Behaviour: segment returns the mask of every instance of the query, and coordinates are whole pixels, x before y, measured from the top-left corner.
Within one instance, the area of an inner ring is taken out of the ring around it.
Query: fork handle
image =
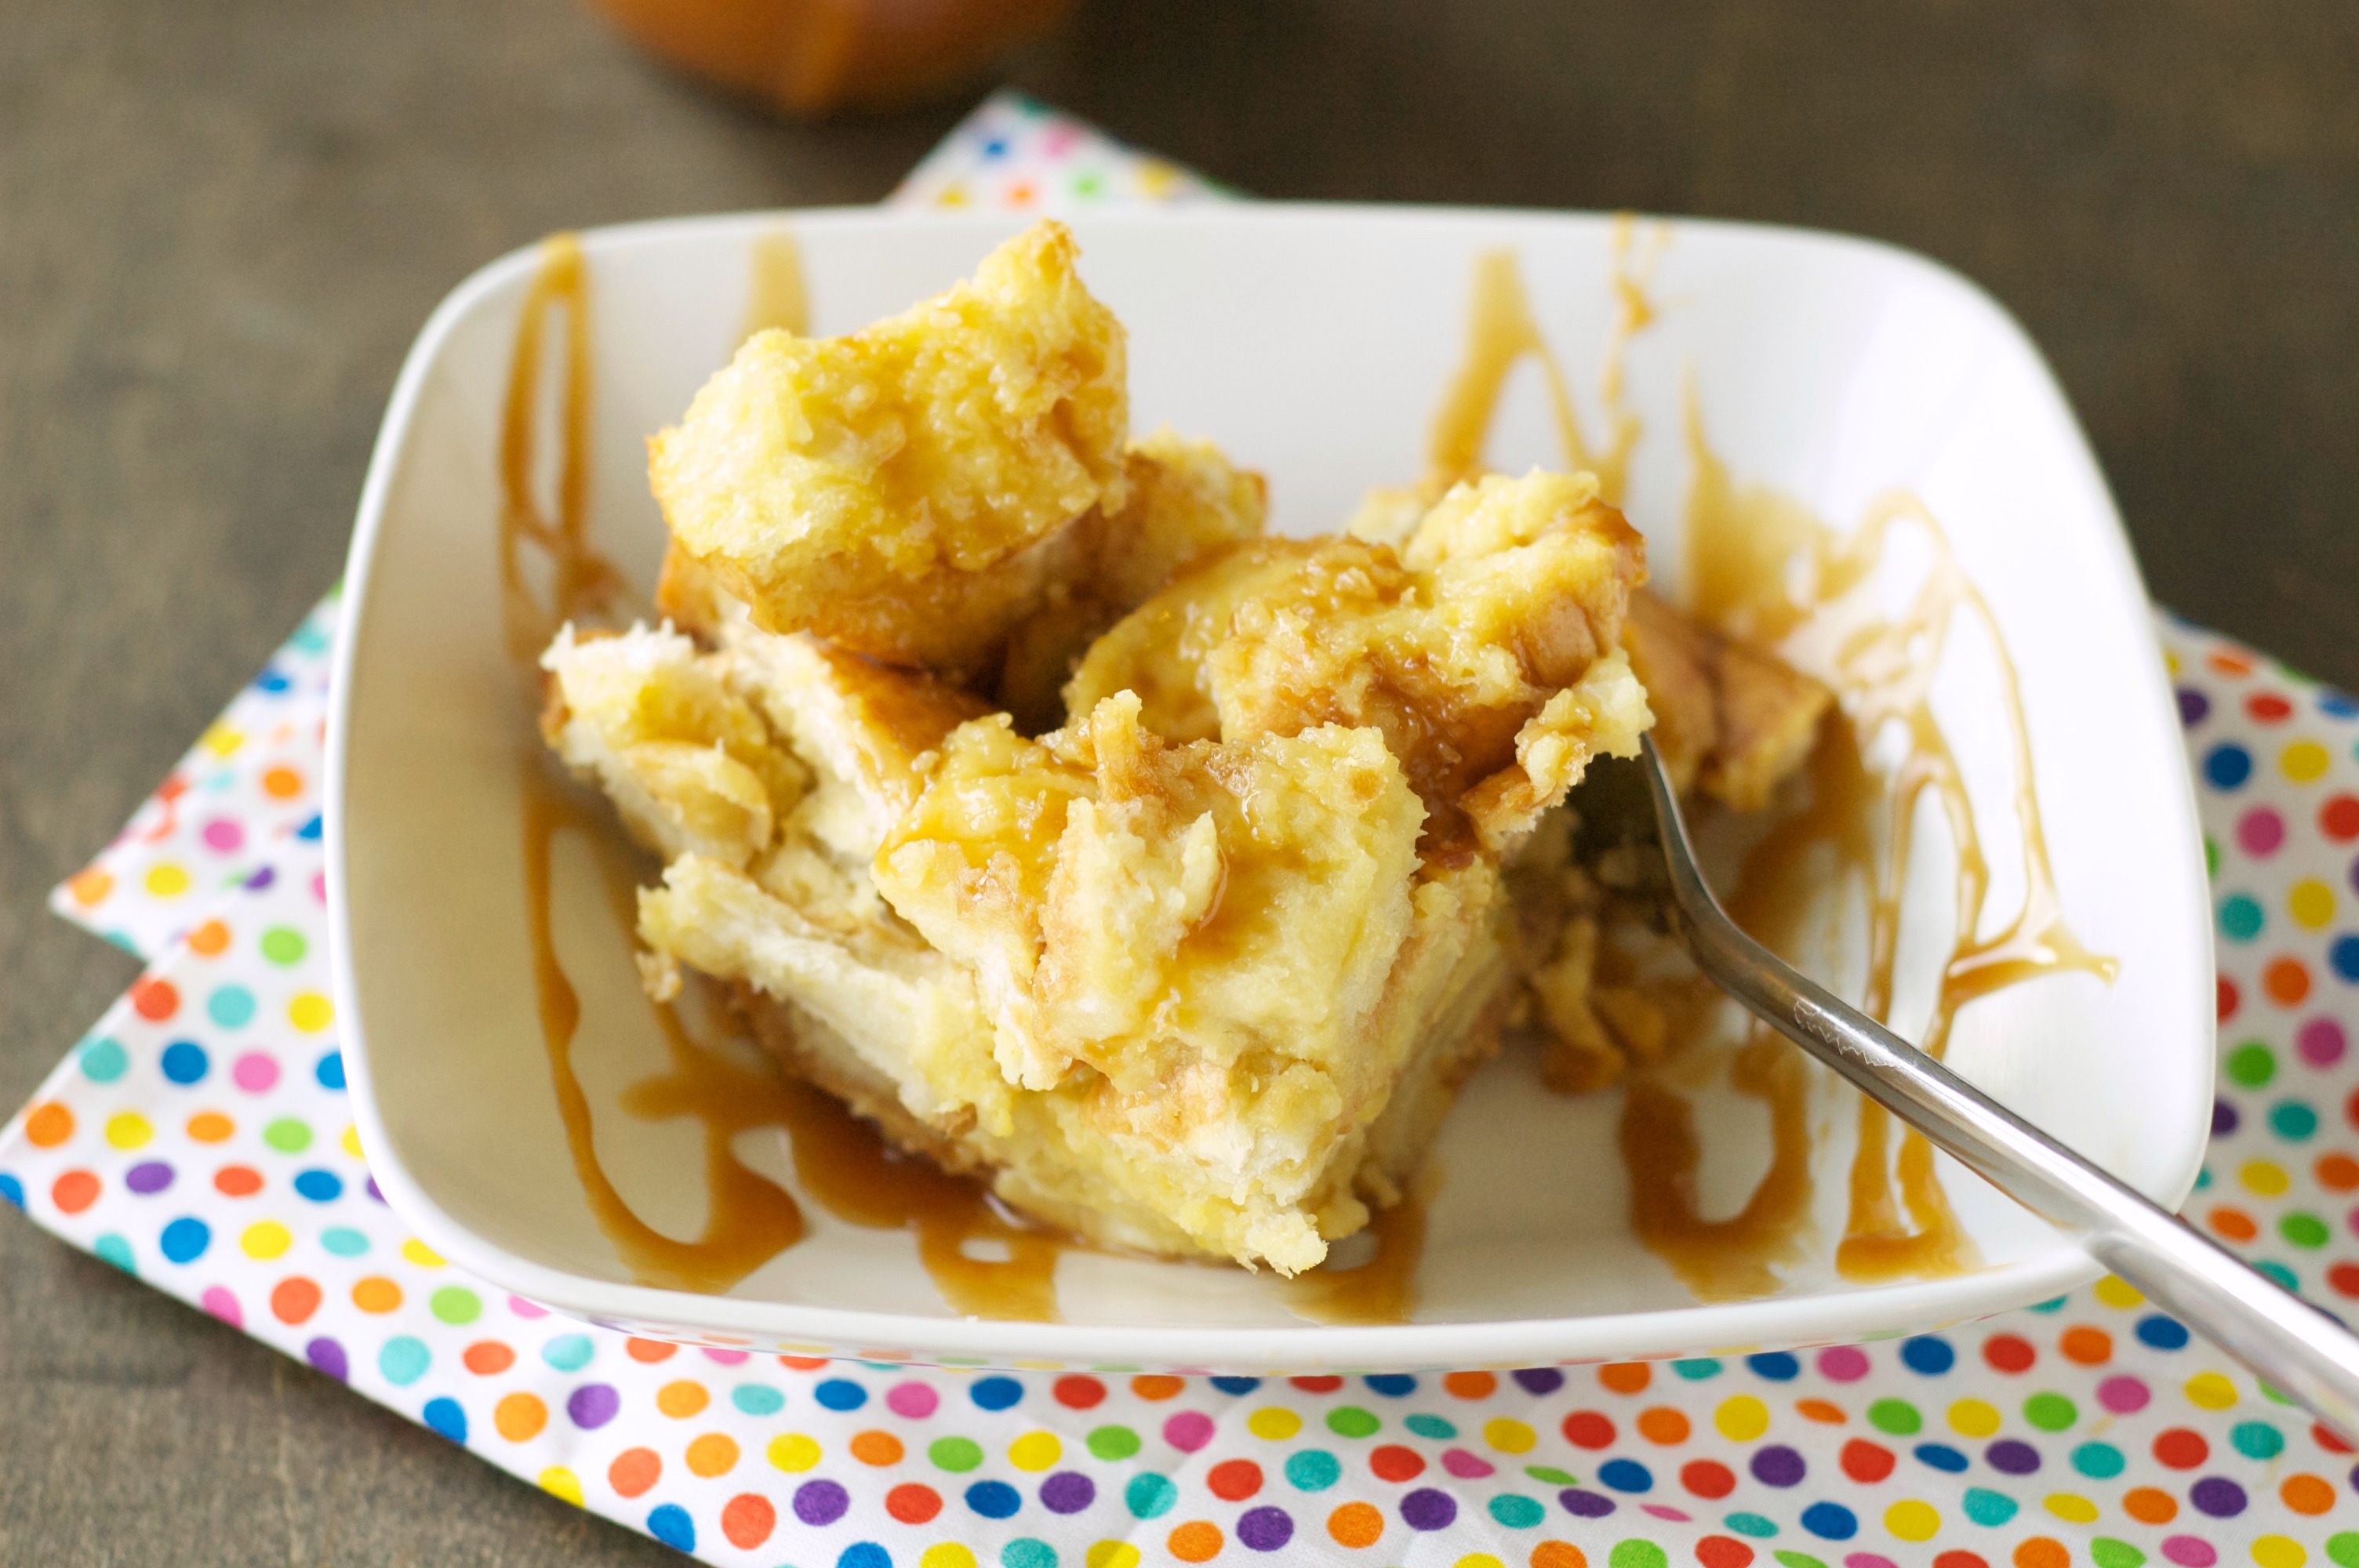
[[[2276,1389],[2299,1402],[2346,1438],[2359,1437],[2359,1336],[2125,1184],[2029,1124],[1899,1036],[1795,971],[1744,932],[1723,912],[1688,851],[1684,824],[1665,774],[1650,756],[1646,771],[1664,832],[1674,899],[1690,949],[1707,973],[1746,1008],[2024,1206],[2079,1239],[2093,1258],[2175,1315],[2199,1328]]]

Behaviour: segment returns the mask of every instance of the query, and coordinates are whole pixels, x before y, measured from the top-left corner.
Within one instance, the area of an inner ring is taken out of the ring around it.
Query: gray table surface
[[[562,0],[0,0],[0,1105],[15,1106],[132,976],[131,962],[44,913],[43,892],[99,846],[339,571],[364,463],[400,355],[435,299],[476,264],[551,229],[690,211],[873,200],[973,99],[882,121],[795,128],[710,97],[644,60]],[[1249,191],[1299,198],[1408,199],[1712,214],[1850,229],[1921,249],[1984,282],[2046,347],[2104,459],[2158,600],[2344,685],[2359,682],[2359,16],[2346,0],[2272,3],[1642,0],[1108,2],[1012,60],[1006,79]],[[408,1423],[0,1213],[0,1561],[11,1563],[658,1563],[671,1553],[522,1487]]]

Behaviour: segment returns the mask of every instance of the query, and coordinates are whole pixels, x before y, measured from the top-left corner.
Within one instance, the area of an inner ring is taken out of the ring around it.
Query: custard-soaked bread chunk
[[[1258,541],[1212,557],[1119,623],[1089,652],[1066,691],[1068,713],[1078,717],[1120,689],[1140,695],[1147,726],[1168,738],[1239,741],[1294,734],[1324,723],[1377,728],[1430,813],[1430,843],[1475,840],[1495,852],[1517,838],[1579,778],[1591,755],[1632,753],[1650,717],[1620,643],[1630,591],[1645,579],[1643,544],[1619,514],[1598,500],[1593,477],[1536,472],[1517,480],[1495,475],[1452,488],[1398,546],[1352,538]]]
[[[1815,742],[1821,720],[1834,703],[1830,688],[1750,643],[1715,631],[1647,591],[1632,599],[1626,639],[1635,668],[1647,688],[1658,720],[1656,740],[1675,785],[1683,792],[1693,786],[1741,812],[1765,809],[1776,786],[1798,769]]]
[[[1125,351],[1123,328],[1077,277],[1073,240],[1061,224],[1043,222],[989,254],[972,279],[907,312],[845,337],[814,341],[775,330],[756,334],[698,395],[681,423],[652,439],[650,478],[676,542],[750,606],[756,622],[774,632],[812,630],[853,650],[899,663],[923,663],[937,643],[941,602],[908,603],[901,590],[940,570],[984,574],[1097,506],[1118,510],[1127,498]]]

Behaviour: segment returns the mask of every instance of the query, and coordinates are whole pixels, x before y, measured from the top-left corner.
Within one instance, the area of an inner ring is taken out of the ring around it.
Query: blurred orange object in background
[[[1050,26],[1071,7],[1072,0],[591,0],[593,5],[646,49],[695,74],[797,115],[814,116],[842,110],[890,110],[960,85],[987,67],[1003,50]]]

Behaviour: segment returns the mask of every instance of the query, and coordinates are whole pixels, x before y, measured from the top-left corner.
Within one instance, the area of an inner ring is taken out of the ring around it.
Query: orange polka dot
[[[1797,1401],[1795,1409],[1807,1420],[1826,1424],[1841,1424],[1848,1418],[1842,1409],[1829,1401],[1817,1399],[1804,1399]]]
[[[635,1361],[650,1364],[658,1363],[670,1357],[677,1353],[679,1346],[671,1343],[635,1337],[626,1341],[626,1354]]]
[[[640,1497],[654,1486],[661,1475],[662,1462],[656,1453],[647,1447],[635,1447],[619,1454],[610,1465],[608,1474],[610,1485],[616,1494],[626,1498]]]
[[[2214,1208],[2209,1216],[2209,1222],[2212,1229],[2228,1239],[2240,1242],[2252,1240],[2258,1233],[2258,1228],[2252,1217],[2238,1208],[2223,1205]]]
[[[830,1365],[828,1358],[781,1355],[777,1358],[781,1364],[792,1369],[808,1371],[820,1369]],[[638,1352],[633,1351],[635,1357],[658,1359],[661,1357],[638,1357]],[[655,1342],[634,1341],[633,1344],[651,1344]],[[664,1355],[669,1355],[671,1347],[667,1346]]]
[[[856,1434],[850,1442],[849,1448],[854,1457],[864,1463],[875,1466],[887,1466],[897,1463],[904,1457],[905,1450],[902,1442],[891,1433],[876,1430],[868,1430]]]
[[[169,1018],[177,1011],[179,1000],[178,992],[169,981],[162,979],[143,979],[134,983],[129,990],[135,1010],[140,1016],[151,1022],[161,1022]]]
[[[2070,1568],[2071,1555],[2063,1545],[2052,1538],[2036,1536],[2027,1539],[2016,1547],[2012,1560],[2017,1568]]]
[[[2320,1184],[2332,1191],[2347,1192],[2359,1188],[2359,1161],[2340,1152],[2324,1155],[2316,1162],[2315,1172]]]
[[[547,1424],[548,1413],[545,1404],[538,1397],[528,1392],[517,1391],[504,1397],[495,1407],[494,1424],[500,1435],[511,1442],[525,1442],[538,1434]]]
[[[1444,1389],[1453,1396],[1470,1400],[1486,1398],[1497,1388],[1497,1380],[1492,1373],[1482,1371],[1462,1371],[1446,1374],[1442,1380]]]
[[[293,1325],[307,1321],[321,1303],[322,1293],[317,1283],[307,1278],[297,1276],[281,1281],[273,1290],[270,1296],[271,1311],[281,1322]]]
[[[201,957],[214,957],[226,950],[230,944],[231,935],[229,928],[223,922],[215,919],[206,921],[190,933],[185,940],[190,950]]]
[[[2270,962],[2263,973],[2264,990],[2280,1005],[2290,1006],[2299,1003],[2310,992],[2310,979],[2307,968],[2299,960],[2290,957],[2282,957]]]
[[[1384,1519],[1375,1508],[1364,1502],[1351,1502],[1339,1507],[1328,1517],[1327,1529],[1332,1539],[1347,1547],[1362,1548],[1375,1543],[1384,1532]]]
[[[75,901],[85,907],[94,906],[104,900],[112,891],[115,881],[111,874],[101,869],[90,868],[75,874],[67,883],[69,892]]]
[[[663,1413],[676,1419],[683,1419],[699,1413],[710,1403],[710,1394],[702,1385],[692,1380],[681,1379],[667,1384],[659,1390],[657,1398],[658,1408]]]
[[[219,1113],[207,1111],[199,1113],[191,1117],[187,1124],[187,1135],[198,1142],[216,1143],[227,1141],[234,1134],[234,1125],[229,1118]]]
[[[1131,1390],[1139,1398],[1153,1401],[1168,1400],[1180,1393],[1184,1387],[1184,1380],[1179,1377],[1164,1375],[1139,1375],[1131,1379]]]
[[[1566,1541],[1551,1540],[1543,1541],[1534,1548],[1529,1559],[1530,1568],[1588,1568],[1588,1559],[1580,1548]]]
[[[2060,1350],[2069,1359],[2078,1364],[2088,1366],[2103,1365],[2110,1359],[2113,1346],[2111,1337],[2104,1330],[2083,1325],[2068,1329],[2060,1339]]]
[[[51,1187],[51,1199],[60,1212],[71,1215],[79,1213],[87,1208],[98,1198],[101,1184],[94,1173],[85,1170],[71,1170],[60,1174]]]
[[[1647,1388],[1651,1380],[1651,1368],[1644,1361],[1606,1365],[1599,1368],[1598,1376],[1600,1383],[1608,1390],[1621,1394],[1636,1394]]]
[[[369,1276],[356,1282],[352,1291],[352,1301],[361,1310],[374,1314],[391,1313],[401,1304],[403,1294],[399,1286],[391,1280],[379,1276]]]
[[[1690,1433],[1690,1423],[1684,1412],[1670,1407],[1653,1407],[1640,1413],[1636,1423],[1640,1433],[1653,1443],[1665,1445],[1674,1444],[1685,1441]]]
[[[218,1169],[213,1178],[213,1185],[224,1195],[232,1197],[250,1196],[260,1191],[264,1184],[261,1175],[250,1167],[239,1164],[230,1164]]]
[[[2123,1497],[2122,1505],[2125,1511],[2141,1522],[2152,1525],[2166,1524],[2175,1518],[2178,1511],[2178,1503],[2169,1493],[2154,1487],[2142,1487],[2132,1489]]]
[[[261,784],[265,792],[277,798],[284,799],[290,798],[300,793],[303,787],[303,777],[294,770],[281,765],[267,769],[262,776]]]
[[[496,1340],[485,1340],[471,1344],[462,1353],[462,1364],[472,1372],[481,1376],[492,1376],[506,1371],[515,1362],[515,1353],[509,1346]]]
[[[2314,1475],[2297,1474],[2287,1478],[2280,1487],[2280,1496],[2287,1507],[2298,1513],[2315,1516],[2329,1511],[2335,1502],[2336,1493],[2332,1484]]]
[[[740,1455],[739,1444],[726,1433],[715,1432],[700,1435],[689,1444],[685,1455],[686,1463],[691,1473],[701,1477],[711,1478],[725,1474],[736,1465]]]
[[[28,1113],[24,1125],[26,1137],[35,1147],[50,1148],[63,1144],[71,1137],[75,1128],[75,1120],[70,1109],[60,1102],[47,1102],[33,1108]]]
[[[2207,661],[2214,672],[2234,677],[2241,677],[2251,674],[2255,666],[2251,658],[2240,652],[2227,649],[2212,651]]]
[[[1172,1555],[1186,1563],[1201,1563],[1209,1561],[1219,1553],[1223,1544],[1222,1530],[1209,1521],[1192,1520],[1176,1527],[1169,1534],[1167,1544]]]
[[[744,1493],[731,1499],[722,1511],[721,1519],[723,1533],[733,1545],[749,1551],[763,1544],[775,1530],[777,1518],[775,1506],[766,1498],[756,1493]]]

